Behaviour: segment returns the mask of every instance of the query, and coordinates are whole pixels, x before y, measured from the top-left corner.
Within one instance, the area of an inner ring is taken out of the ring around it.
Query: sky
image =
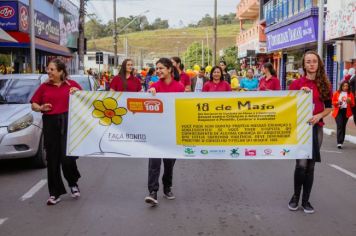
[[[117,0],[117,18],[122,16],[127,17],[131,15],[136,16],[148,10],[150,12],[143,14],[146,15],[151,24],[156,18],[160,17],[161,19],[168,20],[170,27],[177,28],[185,26],[191,23],[196,23],[206,14],[213,16],[214,0]],[[102,22],[105,23],[113,18],[113,0],[89,0],[87,7],[87,13],[95,13]],[[236,13],[236,7],[240,0],[218,0],[217,14],[221,15],[229,13]]]

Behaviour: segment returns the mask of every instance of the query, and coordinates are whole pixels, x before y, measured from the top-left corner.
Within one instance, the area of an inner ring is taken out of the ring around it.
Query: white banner
[[[72,156],[118,157],[135,158],[167,158],[190,159],[303,159],[312,158],[312,126],[306,122],[312,117],[312,96],[301,91],[244,92],[192,93],[161,93],[154,96],[144,93],[96,92],[80,91],[70,96],[69,125],[67,147],[67,155]]]

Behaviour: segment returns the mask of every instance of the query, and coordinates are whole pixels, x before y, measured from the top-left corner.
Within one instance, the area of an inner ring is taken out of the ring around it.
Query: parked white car
[[[46,153],[44,147],[42,129],[42,117],[41,113],[33,112],[29,101],[39,85],[48,79],[48,75],[32,74],[11,74],[0,76],[0,159],[31,158],[35,167],[39,168],[43,168],[47,166]],[[96,90],[98,87],[93,77],[86,75],[73,75],[69,77],[78,82],[84,90]]]

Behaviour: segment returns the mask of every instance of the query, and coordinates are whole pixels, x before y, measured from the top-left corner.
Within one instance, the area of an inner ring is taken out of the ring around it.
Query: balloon
[[[200,66],[196,64],[193,66],[194,71],[200,71]]]
[[[209,73],[211,72],[212,68],[211,64],[210,66],[209,64],[205,69],[206,72]]]

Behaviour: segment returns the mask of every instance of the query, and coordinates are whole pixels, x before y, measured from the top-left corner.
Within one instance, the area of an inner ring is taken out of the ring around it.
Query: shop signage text
[[[281,49],[302,44],[313,42],[317,41],[317,30],[316,26],[317,26],[315,17],[311,17],[300,21],[296,22],[292,24],[270,32],[267,35],[267,50],[272,51]]]
[[[9,31],[13,30],[17,30],[18,21],[17,16],[17,2],[13,2],[9,1],[10,2],[0,2],[0,27],[4,30],[9,30]]]

